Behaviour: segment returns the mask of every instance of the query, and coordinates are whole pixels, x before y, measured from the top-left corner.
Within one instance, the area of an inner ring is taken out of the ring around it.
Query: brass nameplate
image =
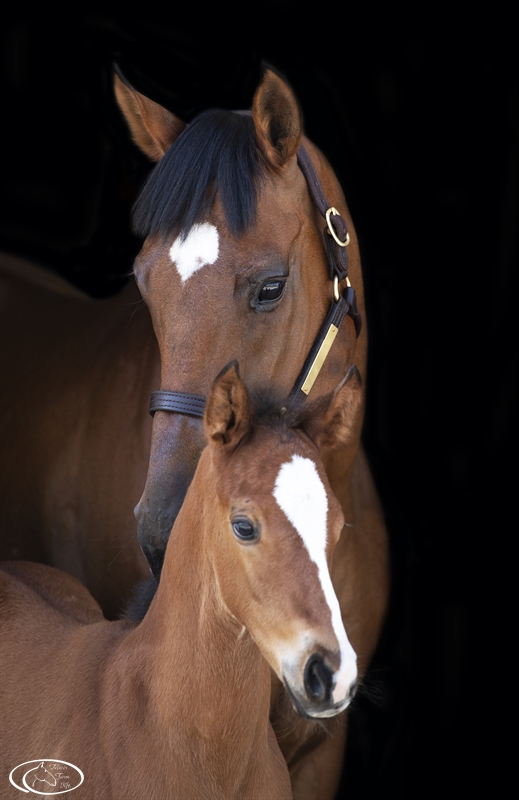
[[[302,392],[308,395],[314,384],[338,332],[338,328],[332,324],[329,329],[318,352],[306,378],[301,388]]]

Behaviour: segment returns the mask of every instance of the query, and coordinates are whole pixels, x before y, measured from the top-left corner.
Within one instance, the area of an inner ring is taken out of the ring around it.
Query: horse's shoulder
[[[98,622],[104,619],[100,606],[81,582],[64,572],[53,567],[33,562],[14,561],[0,563],[0,612],[3,616],[23,606],[52,609],[76,622],[87,624]]]
[[[375,485],[370,465],[363,445],[361,444],[358,449],[355,460],[352,487],[358,505],[369,508],[382,519],[384,516],[382,506]]]

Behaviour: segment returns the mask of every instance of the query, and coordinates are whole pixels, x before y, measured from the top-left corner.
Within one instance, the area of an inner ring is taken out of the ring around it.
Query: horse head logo
[[[42,782],[47,783],[50,787],[55,787],[57,783],[55,776],[45,768],[43,760],[40,765],[26,773],[25,779],[32,788],[37,788],[38,784]]]
[[[11,772],[9,776],[10,783],[20,791],[26,794],[48,795],[65,794],[79,787],[84,781],[83,772],[77,767],[69,762],[61,760],[37,759],[17,765]]]

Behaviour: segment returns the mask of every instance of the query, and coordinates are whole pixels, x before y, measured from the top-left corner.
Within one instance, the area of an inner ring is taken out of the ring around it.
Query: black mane
[[[253,225],[255,218],[258,186],[261,175],[260,158],[256,143],[254,124],[251,115],[216,109],[202,113],[181,133],[154,169],[134,205],[133,218],[135,232],[144,237],[158,234],[164,239],[173,234],[185,237],[193,225],[202,220],[210,209],[217,190],[220,196],[228,227],[234,235],[238,236]]]

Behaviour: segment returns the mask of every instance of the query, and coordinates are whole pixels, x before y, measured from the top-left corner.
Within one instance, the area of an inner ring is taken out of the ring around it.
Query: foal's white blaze
[[[219,249],[219,238],[217,229],[214,225],[207,223],[193,225],[184,241],[178,236],[170,249],[170,257],[175,265],[183,283],[198,270],[203,267],[214,263],[218,257]]]
[[[278,504],[302,539],[312,561],[316,564],[324,595],[331,612],[332,625],[340,647],[341,661],[333,694],[334,703],[339,703],[347,697],[350,685],[357,678],[356,655],[348,639],[342,620],[339,603],[332,584],[326,557],[328,500],[325,489],[313,461],[294,454],[292,461],[284,463],[281,467],[276,480],[273,494]]]

